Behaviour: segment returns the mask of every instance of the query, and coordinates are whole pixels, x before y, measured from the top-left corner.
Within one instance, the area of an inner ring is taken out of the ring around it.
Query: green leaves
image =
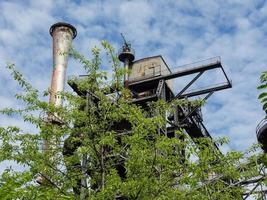
[[[260,101],[263,105],[263,111],[264,109],[267,113],[267,91],[266,93],[267,89],[267,71],[266,71],[262,73],[260,77],[260,81],[261,83],[258,87],[259,90],[263,90],[258,97]]]
[[[146,110],[131,103],[132,93],[123,87],[123,77],[125,70],[121,67],[116,55],[115,50],[107,41],[103,41],[102,46],[105,51],[112,71],[111,80],[107,80],[108,74],[101,71],[102,59],[101,48],[96,47],[92,49],[92,59],[88,59],[72,48],[70,55],[80,63],[88,75],[82,78],[73,78],[69,80],[69,84],[76,87],[79,95],[68,92],[59,93],[65,101],[63,106],[55,106],[41,100],[39,92],[32,87],[15,68],[14,64],[7,65],[13,77],[23,89],[22,93],[15,96],[18,100],[25,102],[23,107],[18,109],[7,108],[0,111],[4,115],[20,117],[26,122],[37,127],[39,131],[38,133],[26,132],[14,126],[10,127],[0,127],[0,161],[12,161],[24,166],[23,171],[7,169],[0,175],[0,199],[79,199],[80,197],[75,190],[82,189],[89,199],[113,199],[117,198],[132,199],[227,199],[239,199],[243,192],[241,185],[237,185],[239,181],[253,177],[258,174],[259,162],[266,164],[266,156],[257,155],[255,151],[248,151],[249,155],[238,152],[229,152],[224,156],[214,148],[214,142],[208,138],[192,140],[183,129],[177,131],[172,139],[163,134],[166,127],[166,115],[174,112],[174,107],[181,106],[190,108],[203,105],[204,101],[195,101],[179,100],[168,103],[161,100],[150,103]],[[266,89],[267,76],[265,71],[261,77],[261,84],[258,89]],[[218,146],[225,145],[228,141],[225,137],[214,141]],[[258,97],[265,106],[267,93],[263,91]],[[44,178],[44,183],[39,185],[34,181],[37,174]],[[46,90],[42,96],[50,95],[50,91]],[[80,180],[86,180],[88,184],[82,185]],[[54,119],[60,119],[61,123],[55,123]],[[80,161],[86,161],[82,166]],[[44,140],[47,145],[43,146]]]

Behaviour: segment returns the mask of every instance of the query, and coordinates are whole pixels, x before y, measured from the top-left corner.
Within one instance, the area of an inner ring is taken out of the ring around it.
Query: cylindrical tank
[[[259,124],[256,129],[256,131],[258,142],[262,144],[262,148],[266,154],[267,152],[267,120],[266,118],[262,120]]]
[[[66,72],[68,58],[68,54],[71,46],[72,40],[76,37],[77,33],[75,27],[67,23],[61,22],[60,22],[51,26],[50,31],[50,35],[52,36],[53,40],[53,68],[51,86],[51,92],[49,102],[50,103],[55,105],[58,106],[62,105],[62,99],[58,93],[64,91],[65,76]]]

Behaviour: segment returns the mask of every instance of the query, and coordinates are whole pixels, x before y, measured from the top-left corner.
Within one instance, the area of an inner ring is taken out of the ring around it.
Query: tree
[[[24,102],[26,107],[19,109],[7,108],[0,112],[6,115],[20,115],[25,121],[34,125],[40,130],[39,134],[26,133],[14,126],[0,129],[0,161],[14,161],[27,168],[21,172],[16,171],[11,168],[5,170],[0,179],[0,199],[7,199],[138,199],[241,199],[244,192],[243,184],[245,180],[258,175],[258,162],[264,158],[262,154],[254,153],[255,147],[245,153],[231,151],[224,155],[214,149],[214,142],[204,138],[193,141],[181,130],[176,132],[176,137],[169,138],[159,133],[159,129],[165,127],[166,113],[172,113],[174,105],[183,105],[189,103],[184,100],[175,101],[168,103],[162,101],[152,102],[146,110],[131,102],[131,93],[122,85],[122,77],[125,72],[120,66],[113,49],[107,42],[101,42],[107,53],[113,72],[111,80],[107,79],[109,75],[100,70],[101,65],[100,48],[92,48],[93,59],[89,60],[74,50],[70,51],[71,56],[81,63],[88,75],[82,79],[71,79],[70,83],[75,84],[82,94],[78,96],[69,92],[59,94],[65,101],[65,106],[55,107],[40,99],[40,92],[32,87],[15,68],[12,63],[7,66],[14,78],[24,90],[24,94],[17,94],[16,98]],[[60,119],[61,123],[52,123],[44,117],[40,117],[35,113],[42,113],[46,116],[53,115]],[[49,149],[42,151],[41,144],[44,140],[50,142]],[[36,175],[42,176],[45,181],[40,185],[35,182]],[[228,141],[225,139],[220,139],[215,142],[220,145]],[[45,96],[49,95],[49,90],[41,94]],[[190,102],[197,104],[200,102]]]
[[[265,71],[263,72],[262,73],[260,77],[260,81],[261,83],[258,87],[259,90],[263,90],[263,92],[259,95],[259,99],[263,105],[263,110],[265,110],[267,114],[267,91],[266,93],[267,85],[267,71]]]

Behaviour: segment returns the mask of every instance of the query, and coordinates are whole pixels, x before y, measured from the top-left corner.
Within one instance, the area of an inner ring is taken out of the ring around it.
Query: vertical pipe
[[[51,84],[51,91],[49,99],[49,104],[52,104],[56,106],[61,106],[62,104],[62,100],[61,95],[57,94],[64,91],[64,87],[66,71],[68,58],[68,54],[71,46],[72,40],[76,37],[77,33],[75,27],[67,23],[61,22],[59,22],[51,26],[49,32],[53,39],[53,68]],[[59,123],[62,121],[60,121],[55,113],[52,114],[50,113],[47,118],[49,122],[55,123]],[[51,141],[44,141],[44,145],[43,147],[44,151],[49,148]]]
[[[64,87],[66,72],[68,58],[68,54],[71,46],[72,40],[76,37],[77,33],[75,27],[67,23],[61,22],[59,22],[51,26],[49,32],[53,39],[53,68],[51,84],[51,91],[49,100],[49,104],[52,104],[56,106],[61,106],[62,104],[62,99],[59,93],[64,91]],[[52,114],[48,114],[48,121],[52,123],[58,123],[62,122],[58,118],[56,113]],[[44,151],[50,148],[50,147],[53,142],[49,141],[44,141]]]
[[[124,75],[124,84],[125,88],[128,88],[129,82],[129,59],[127,58],[125,58],[124,62],[124,66],[126,73]]]
[[[68,54],[71,46],[72,40],[76,37],[77,33],[75,27],[69,24],[61,22],[60,22],[51,26],[50,31],[50,35],[52,36],[53,40],[53,68],[51,86],[51,92],[49,100],[49,103],[58,106],[62,105],[62,99],[58,93],[64,91],[65,76],[66,72],[68,58]]]
[[[69,24],[63,22],[59,22],[51,26],[49,32],[53,39],[53,68],[51,86],[51,91],[49,99],[49,104],[54,104],[52,105],[58,106],[62,105],[62,99],[58,93],[64,91],[64,84],[68,58],[68,54],[71,46],[72,40],[76,37],[77,33],[75,27]],[[55,141],[51,140],[44,140],[43,149],[43,153],[48,153],[48,149],[55,145]],[[55,115],[57,114],[49,114],[47,118],[48,122],[55,123],[59,121]],[[43,184],[45,181],[43,176],[38,176],[36,180],[39,184]],[[51,161],[55,158],[51,157]],[[45,169],[44,172],[45,175]]]

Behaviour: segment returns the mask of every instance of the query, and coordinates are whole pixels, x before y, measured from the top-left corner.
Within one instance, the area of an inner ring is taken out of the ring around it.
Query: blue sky
[[[260,73],[267,68],[267,3],[263,0],[219,0],[215,1],[201,0],[191,0],[171,1],[167,0],[147,1],[143,0],[129,1],[104,1],[39,0],[25,1],[0,0],[0,108],[8,106],[17,107],[21,104],[15,100],[14,94],[19,91],[19,87],[11,78],[5,67],[7,61],[12,61],[33,85],[42,91],[50,86],[52,67],[52,41],[48,31],[51,25],[59,21],[64,21],[76,26],[78,34],[73,43],[74,47],[84,54],[89,56],[90,49],[104,39],[109,41],[117,50],[122,42],[120,35],[122,31],[135,49],[137,59],[161,54],[171,68],[216,56],[221,56],[223,65],[227,73],[233,82],[233,88],[214,94],[203,109],[204,122],[213,137],[228,136],[231,141],[229,145],[223,147],[224,152],[230,149],[243,150],[249,147],[252,143],[256,142],[255,129],[258,123],[265,116],[257,97],[259,92],[255,89],[259,83]],[[14,123],[30,131],[35,129],[16,118],[0,117],[0,125],[6,126]],[[76,62],[70,61],[67,72],[68,75],[74,75],[83,74],[81,67]]]

